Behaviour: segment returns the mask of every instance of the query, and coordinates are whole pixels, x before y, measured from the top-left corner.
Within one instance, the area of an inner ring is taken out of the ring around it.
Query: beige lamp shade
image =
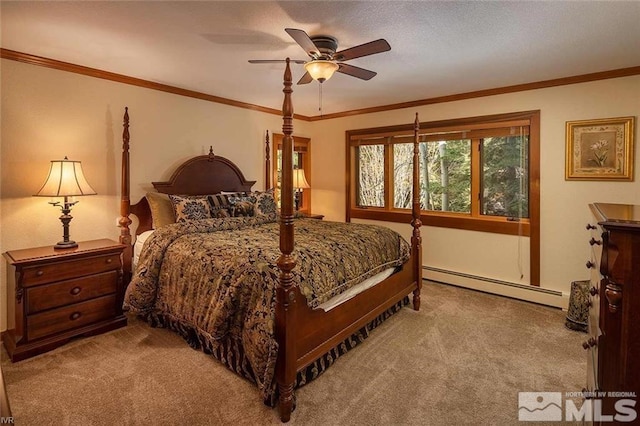
[[[324,60],[314,60],[308,62],[304,64],[306,71],[310,74],[313,79],[318,81],[322,83],[323,82],[331,78],[334,73],[338,70],[339,66],[338,64],[332,61]]]
[[[310,186],[305,176],[304,171],[303,169],[294,169],[293,172],[294,172],[293,177],[293,185],[294,189],[306,189],[310,188]]]
[[[92,195],[96,194],[95,190],[91,187],[84,176],[80,160],[76,161],[68,160],[66,156],[63,160],[52,160],[48,176],[44,184],[35,196],[52,197],[73,196]]]

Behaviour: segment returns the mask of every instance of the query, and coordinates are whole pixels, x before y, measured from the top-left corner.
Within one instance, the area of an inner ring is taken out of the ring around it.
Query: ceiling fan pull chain
[[[320,117],[322,117],[322,83],[319,83],[319,109]]]

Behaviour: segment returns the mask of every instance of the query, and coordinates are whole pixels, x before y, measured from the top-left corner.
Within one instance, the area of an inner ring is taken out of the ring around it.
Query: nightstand
[[[122,261],[121,256],[125,246],[109,239],[78,242],[78,247],[69,249],[55,249],[51,246],[4,252],[8,265],[7,293],[8,315],[8,329],[2,336],[5,347],[12,361],[18,361],[48,351],[65,343],[76,336],[97,334],[125,326],[128,321],[121,310],[124,295]]]

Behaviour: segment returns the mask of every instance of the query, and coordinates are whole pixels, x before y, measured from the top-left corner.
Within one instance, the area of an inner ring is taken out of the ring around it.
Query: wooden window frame
[[[311,139],[298,136],[293,136],[294,146],[294,152],[299,152],[303,153],[302,160],[302,168],[309,184],[312,185],[311,174]],[[273,134],[272,155],[272,177],[273,187],[276,188],[278,181],[278,153],[282,148],[282,142],[284,135],[276,133]],[[302,189],[302,202],[299,208],[299,212],[306,214],[311,214],[311,194],[312,188]],[[276,190],[274,194],[278,194]],[[276,203],[278,201],[276,195]]]
[[[471,149],[479,150],[479,138],[487,129],[486,136],[492,135],[490,129],[525,125],[529,127],[529,218],[516,221],[503,217],[480,215],[478,202],[472,202],[472,212],[468,213],[422,211],[421,218],[423,225],[511,235],[521,235],[530,237],[530,284],[540,286],[540,110],[518,112],[420,123],[420,130],[430,133],[473,134]],[[393,209],[393,189],[392,180],[393,160],[393,150],[386,147],[391,145],[389,138],[393,136],[397,143],[413,133],[413,124],[402,125],[346,131],[346,219],[349,223],[353,218],[396,222],[408,222],[411,215],[411,209]],[[357,160],[354,147],[366,144],[385,144],[385,207],[356,207],[357,175]],[[472,155],[472,172],[471,193],[472,198],[479,196],[481,186],[479,170],[481,166],[480,155]]]

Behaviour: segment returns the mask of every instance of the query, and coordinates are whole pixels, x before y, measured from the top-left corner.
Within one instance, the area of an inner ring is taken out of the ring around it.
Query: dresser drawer
[[[587,385],[586,390],[589,392],[598,392],[598,364],[597,347],[588,349],[587,357]]]
[[[594,257],[599,261],[598,274],[594,274],[591,281],[599,287],[598,296],[593,298],[590,322],[591,335],[587,339],[597,339],[594,346],[587,340],[587,361],[590,374],[587,378],[587,387],[594,387],[608,396],[595,401],[593,405],[594,411],[587,412],[585,418],[592,414],[601,414],[609,417],[592,417],[598,425],[618,423],[639,424],[638,418],[628,417],[622,420],[622,416],[618,417],[618,408],[626,405],[618,405],[626,396],[619,398],[615,394],[630,395],[633,391],[637,394],[640,387],[640,205],[613,204],[597,203],[589,206],[597,226],[590,225],[589,229],[599,233],[593,236]],[[601,241],[599,251],[597,241]]]
[[[102,320],[111,318],[116,315],[116,295],[110,295],[64,307],[59,308],[36,314],[27,317],[27,338],[30,340],[36,339],[96,322]]]
[[[116,292],[118,273],[117,271],[110,271],[95,275],[90,275],[80,278],[62,281],[51,284],[28,288],[26,291],[27,298],[27,314],[32,314],[41,311],[84,301]]]
[[[104,255],[63,262],[58,262],[24,268],[22,282],[24,287],[28,287],[68,279],[75,278],[86,275],[115,270],[120,268],[121,262],[119,253],[113,253]]]
[[[588,337],[586,342],[589,347],[584,349],[587,351],[587,389],[592,392],[598,389],[598,347],[599,337],[601,334],[599,324],[599,319],[598,315],[599,309],[599,303],[598,296],[590,296],[591,305],[589,309],[588,326]]]
[[[600,281],[602,277],[600,270],[603,243],[602,234],[602,229],[598,224],[590,225],[586,228],[591,230],[590,235],[589,244],[591,249],[590,258],[590,277],[588,307],[588,336],[583,343],[583,347],[587,354],[587,387],[584,389],[588,392],[595,392],[598,388],[598,341],[601,334],[599,324],[599,307],[600,303],[599,296]]]

